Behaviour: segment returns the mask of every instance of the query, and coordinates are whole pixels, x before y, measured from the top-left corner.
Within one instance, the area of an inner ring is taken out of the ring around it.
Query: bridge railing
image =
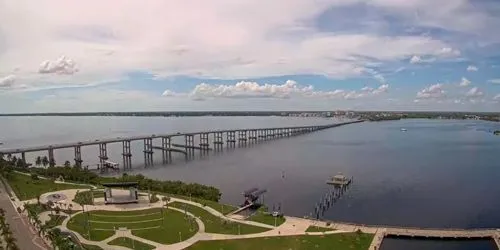
[[[84,146],[95,145],[105,143],[115,143],[125,141],[134,141],[147,139],[152,138],[172,137],[188,135],[192,135],[204,133],[223,133],[232,131],[236,132],[241,131],[246,131],[268,129],[272,130],[277,129],[297,129],[316,128],[323,129],[345,125],[355,123],[363,122],[363,120],[355,120],[352,121],[340,123],[321,125],[297,126],[262,128],[256,128],[234,129],[212,130],[208,131],[188,132],[177,133],[161,134],[146,135],[142,136],[120,137],[114,138],[93,140],[89,140],[71,143],[56,144],[40,146],[22,148],[10,149],[6,149],[0,150],[0,154],[12,154],[26,152],[33,152],[52,149],[70,148],[76,146]]]
[[[384,228],[392,230],[412,230],[419,231],[417,230],[426,231],[447,231],[468,232],[466,231],[473,232],[500,232],[500,228],[469,228],[471,229],[463,228],[435,228],[431,227],[427,228],[427,227],[404,226],[391,225],[373,224],[363,224],[347,222],[329,221],[323,221],[328,222],[332,225],[337,224],[335,225],[340,225],[356,227],[371,228],[375,229],[378,228]]]

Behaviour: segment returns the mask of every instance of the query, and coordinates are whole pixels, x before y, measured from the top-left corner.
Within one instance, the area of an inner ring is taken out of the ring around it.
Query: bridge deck
[[[355,123],[364,122],[362,120],[340,123],[325,125],[302,126],[292,127],[284,127],[262,128],[234,129],[215,130],[205,131],[186,133],[177,133],[146,135],[142,136],[122,137],[107,139],[90,140],[78,142],[58,144],[47,145],[31,147],[20,148],[12,149],[4,149],[0,150],[0,153],[5,154],[11,154],[27,152],[32,152],[43,151],[51,149],[71,148],[77,146],[83,146],[96,145],[106,143],[117,143],[125,141],[133,141],[166,137],[172,137],[189,135],[193,135],[205,133],[219,133],[245,131],[253,131],[265,129],[269,130],[276,129],[300,129],[315,128],[324,129],[329,128]]]

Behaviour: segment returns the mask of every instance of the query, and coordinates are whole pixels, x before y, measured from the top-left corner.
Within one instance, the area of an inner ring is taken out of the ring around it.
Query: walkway
[[[469,230],[459,229],[433,229],[411,228],[384,226],[375,226],[344,223],[330,223],[308,219],[286,216],[286,221],[278,227],[252,221],[240,220],[228,217],[216,210],[208,206],[204,206],[199,203],[173,197],[170,197],[170,202],[180,202],[199,207],[219,218],[239,223],[271,229],[266,232],[242,235],[232,235],[209,233],[205,233],[205,227],[202,221],[194,215],[188,212],[188,215],[195,218],[200,230],[192,237],[181,242],[169,245],[164,245],[134,236],[130,230],[118,231],[111,237],[99,242],[86,240],[83,236],[75,232],[76,237],[84,244],[96,245],[106,249],[127,249],[122,247],[108,245],[109,242],[119,237],[128,237],[154,246],[159,250],[178,250],[183,249],[199,241],[206,240],[223,240],[281,236],[304,235],[319,235],[332,234],[361,231],[365,233],[375,234],[373,240],[368,250],[379,250],[384,237],[391,235],[396,236],[421,237],[452,238],[493,238],[500,250],[500,229],[473,229]],[[121,205],[86,205],[84,210],[98,210],[121,211],[137,210],[146,209],[163,206],[163,202],[157,202],[153,204],[145,203]],[[332,229],[332,231],[324,232],[306,232],[307,228],[315,225]],[[67,196],[67,202],[71,201],[76,193],[76,190],[65,190],[56,192]],[[67,217],[60,228],[67,231],[67,224],[71,217]],[[184,210],[169,206],[168,209],[174,210],[184,213]],[[159,200],[164,196],[158,195]],[[41,213],[41,217],[47,216]],[[71,215],[73,216],[81,212]]]
[[[37,250],[39,249],[46,250],[47,248],[43,241],[37,234],[27,221],[27,217],[22,214],[18,213],[15,207],[17,207],[15,203],[11,201],[6,188],[3,184],[0,184],[0,207],[4,209],[6,222],[8,223],[13,233],[14,238],[17,240],[16,245],[21,249],[30,249]],[[18,200],[12,192],[16,200]]]

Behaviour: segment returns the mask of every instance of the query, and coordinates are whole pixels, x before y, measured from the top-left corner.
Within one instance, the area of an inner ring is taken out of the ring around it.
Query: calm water
[[[242,202],[241,192],[254,186],[268,189],[265,199],[268,206],[281,203],[285,214],[304,216],[312,212],[314,204],[330,189],[325,183],[328,177],[340,172],[354,177],[354,184],[344,197],[325,213],[325,219],[371,224],[400,225],[430,227],[500,227],[500,198],[499,166],[500,138],[487,132],[499,128],[500,124],[478,121],[405,120],[388,122],[355,124],[318,132],[303,136],[268,142],[251,147],[237,149],[188,162],[177,159],[176,164],[165,166],[158,165],[148,169],[142,168],[142,143],[133,144],[136,170],[152,178],[165,179],[177,179],[213,185],[222,189],[224,202],[238,204]],[[72,117],[18,117],[14,118],[0,118],[0,140],[5,148],[76,141],[88,139],[159,133],[196,131],[214,128],[264,127],[321,124],[339,122],[325,119],[265,117],[206,117],[184,118]],[[383,250],[402,249],[495,249],[490,241],[457,242],[453,241],[411,241],[400,239],[389,239],[384,241]],[[93,165],[97,162],[97,147],[83,148],[85,164]],[[111,160],[121,163],[121,144],[107,146]],[[61,162],[73,158],[72,150],[56,150],[56,161]],[[401,132],[400,128],[406,128],[408,132]],[[158,163],[161,157],[157,154],[156,159]]]

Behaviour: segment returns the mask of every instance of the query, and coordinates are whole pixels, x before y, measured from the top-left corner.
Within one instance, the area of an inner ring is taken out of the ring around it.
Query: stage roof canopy
[[[138,182],[120,182],[118,183],[103,183],[102,186],[107,187],[134,187],[138,186]]]

